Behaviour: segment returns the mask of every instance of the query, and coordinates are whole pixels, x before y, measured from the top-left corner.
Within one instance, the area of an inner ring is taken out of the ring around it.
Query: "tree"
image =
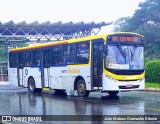
[[[8,42],[7,41],[5,38],[0,38],[0,62],[7,62],[8,60],[8,50],[9,46],[11,48],[21,47],[26,46],[28,45],[24,42],[22,41],[26,41],[21,38],[17,38],[12,40],[14,41],[10,40],[12,41]],[[21,40],[16,42],[15,41],[15,40]]]
[[[154,59],[159,56],[160,56],[160,6],[160,0],[147,0],[144,2],[139,4],[139,9],[135,11],[134,15],[131,17],[124,17],[119,19],[115,22],[115,26],[114,31],[121,31],[134,32],[139,33],[145,36],[145,56],[150,58]]]

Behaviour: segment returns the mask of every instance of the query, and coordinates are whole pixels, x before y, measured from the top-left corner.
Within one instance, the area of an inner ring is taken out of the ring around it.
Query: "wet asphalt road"
[[[88,98],[81,98],[76,96],[62,95],[54,95],[51,93],[37,94],[35,95],[28,93],[28,90],[23,88],[18,88],[18,89],[13,87],[7,88],[7,86],[0,86],[0,115],[160,115],[160,92],[137,91],[125,92],[120,92],[117,96],[113,98],[109,97],[107,93],[103,93],[103,94],[97,92],[91,93],[90,94]],[[158,123],[158,121],[143,122],[138,121],[138,123]],[[115,124],[120,123],[132,123],[131,121],[127,122],[121,121],[122,122],[114,121]],[[88,123],[89,122],[82,122],[84,123]],[[113,122],[109,122],[109,123],[113,123]],[[60,122],[63,123],[65,122]],[[70,122],[73,123],[75,122]],[[107,122],[102,122],[105,123]]]

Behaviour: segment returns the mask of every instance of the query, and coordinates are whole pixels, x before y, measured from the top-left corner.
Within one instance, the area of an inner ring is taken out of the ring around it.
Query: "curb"
[[[146,88],[142,91],[151,91],[156,92],[160,92],[160,88]]]

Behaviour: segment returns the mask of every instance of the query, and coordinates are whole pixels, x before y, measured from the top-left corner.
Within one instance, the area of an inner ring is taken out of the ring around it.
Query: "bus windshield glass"
[[[139,45],[131,45],[115,44],[109,44],[105,47],[107,47],[107,51],[105,52],[107,52],[105,58],[105,66],[106,68],[115,69],[121,69],[125,70],[123,69],[132,70],[139,70],[144,69],[144,57],[143,53],[144,51],[144,47]]]

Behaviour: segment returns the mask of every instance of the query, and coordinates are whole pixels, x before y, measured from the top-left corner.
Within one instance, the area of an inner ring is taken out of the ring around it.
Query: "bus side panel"
[[[24,67],[22,71],[21,72],[23,77],[22,78],[23,82],[23,86],[26,87],[28,87],[28,80],[29,76],[28,73],[30,69],[30,67]],[[21,77],[21,74],[20,75]]]
[[[58,67],[51,67],[50,70],[50,86],[48,86],[52,88],[50,89],[59,89],[63,90],[64,88],[63,82],[62,79],[63,73],[67,73],[67,67],[60,67],[56,66]]]
[[[18,86],[18,82],[17,73],[17,68],[9,68],[8,71],[9,79],[9,83],[13,85]]]
[[[68,68],[68,75],[64,73],[63,75],[64,81],[63,79],[64,87],[65,87],[69,90],[74,90],[74,86],[75,78],[76,80],[77,76],[81,76],[85,81],[86,85],[86,89],[89,90],[91,90],[91,75],[90,77],[91,73],[90,74],[91,70],[91,69],[89,65],[83,65],[85,66],[81,65],[69,65]]]
[[[51,67],[50,72],[50,85],[51,89],[59,89],[70,90],[74,90],[74,82],[77,76],[81,76],[85,81],[86,82],[86,86],[87,90],[91,90],[91,81],[90,70],[91,70],[90,66],[81,66],[83,65],[79,66],[73,65],[74,66],[69,65],[68,67]]]
[[[78,66],[80,70],[80,74],[84,79],[86,84],[86,88],[87,90],[91,90],[91,85],[92,87],[91,80],[91,67],[89,63],[87,66]]]
[[[23,73],[24,75],[24,70],[23,69],[19,69],[19,80],[20,86],[24,86],[24,76]]]
[[[58,89],[63,90],[64,88],[63,82],[62,81],[62,77],[51,77],[51,81],[50,82],[52,83],[50,84],[51,86],[50,85],[51,89]]]
[[[24,77],[25,87],[28,87],[28,80],[30,77],[34,77],[33,78],[35,81],[36,88],[42,88],[41,77],[41,72],[40,67],[25,67],[24,70]]]
[[[74,89],[74,83],[75,77],[71,76],[63,76],[63,80],[64,88],[65,89],[69,91]]]
[[[63,90],[64,88],[62,80],[62,77],[51,77],[51,88],[54,89],[58,89]]]
[[[49,87],[49,81],[50,69],[48,68],[44,68],[44,79],[45,83],[44,81],[45,87]]]

